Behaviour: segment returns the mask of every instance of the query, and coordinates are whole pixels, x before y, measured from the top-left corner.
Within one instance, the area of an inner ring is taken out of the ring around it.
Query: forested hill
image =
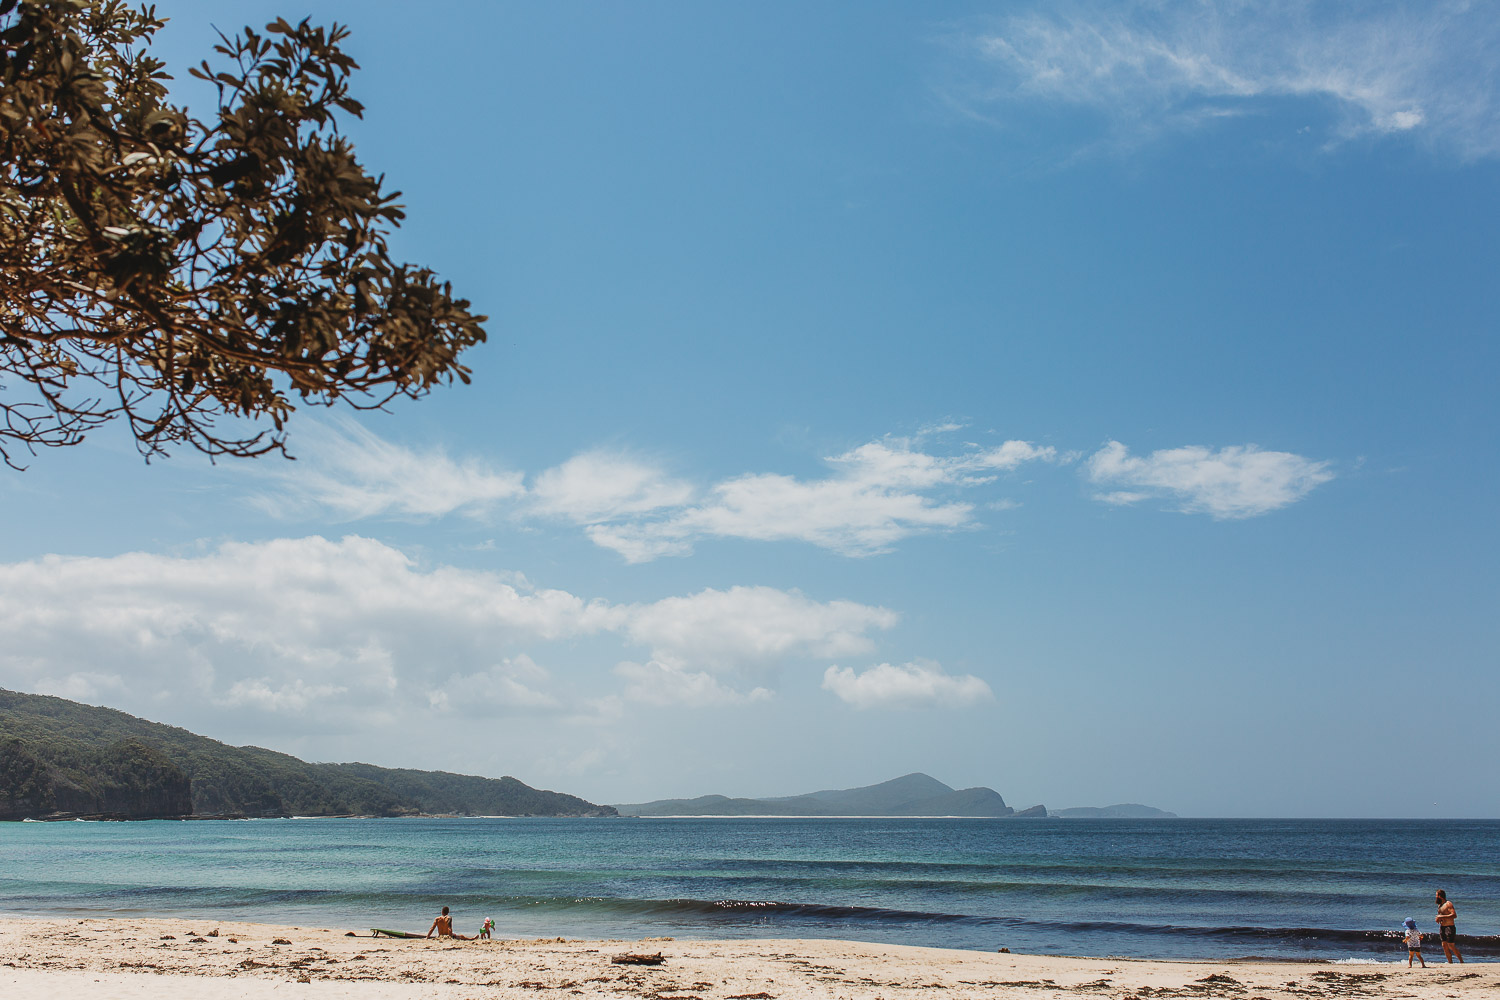
[[[111,709],[89,706],[58,698],[0,690],[0,820],[86,816],[142,818],[237,816],[289,816],[463,814],[475,815],[614,816],[616,811],[567,794],[535,789],[511,777],[496,779],[439,772],[381,768],[366,764],[318,764],[257,747],[235,747],[174,727],[155,723]]]
[[[788,816],[952,816],[1006,818],[1046,818],[1048,810],[1039,805],[1019,812],[1008,806],[997,792],[984,786],[957,790],[923,773],[914,773],[873,785],[850,789],[826,790],[794,796],[754,799],[709,795],[691,799],[658,800],[650,803],[618,805],[620,813],[627,816],[704,816],[719,815]]]

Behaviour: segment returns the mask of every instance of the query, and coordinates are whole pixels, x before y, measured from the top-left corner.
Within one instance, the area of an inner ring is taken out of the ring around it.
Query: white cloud
[[[653,659],[645,664],[628,661],[616,665],[615,673],[627,681],[625,697],[630,700],[656,705],[681,705],[691,707],[709,707],[767,700],[772,696],[768,688],[756,687],[747,693],[737,690],[709,671],[690,669],[681,664]]]
[[[538,476],[531,492],[533,508],[540,513],[561,516],[583,523],[588,523],[651,512],[665,507],[678,507],[692,500],[693,489],[689,483],[669,478],[654,467],[628,457],[597,450],[578,455]]]
[[[640,525],[636,524],[600,525],[589,525],[585,533],[598,546],[614,551],[630,563],[648,562],[663,556],[681,556],[690,554],[693,549],[686,532],[679,532],[664,524]]]
[[[922,532],[960,529],[972,525],[973,504],[930,495],[937,491],[976,486],[1030,461],[1055,461],[1056,449],[1015,441],[944,457],[916,449],[910,439],[892,438],[869,443],[826,459],[832,473],[823,479],[802,480],[787,475],[764,473],[736,476],[712,486],[703,501],[657,518],[630,519],[590,527],[590,538],[633,562],[689,552],[695,540],[715,537],[767,541],[804,541],[851,557],[887,552],[896,542]]]
[[[723,591],[710,589],[685,597],[669,597],[650,604],[630,607],[624,630],[631,639],[650,647],[658,660],[680,660],[696,669],[720,671],[757,667],[778,662],[792,656],[833,657],[861,654],[874,647],[868,632],[892,627],[899,617],[888,609],[839,600],[818,603],[797,591],[783,591],[768,587],[734,587]]]
[[[1151,498],[1152,494],[1144,492],[1120,490],[1096,494],[1095,499],[1113,505],[1127,505]]]
[[[909,707],[928,705],[958,707],[993,698],[993,692],[985,681],[973,675],[954,676],[946,673],[937,664],[917,663],[898,665],[883,663],[858,673],[852,668],[829,666],[825,672],[822,687],[856,708]]]
[[[597,448],[538,474],[527,491],[522,473],[488,470],[477,460],[454,461],[439,450],[417,452],[384,440],[346,420],[332,425],[315,425],[301,440],[302,462],[267,467],[279,488],[255,499],[260,507],[282,518],[325,510],[341,520],[382,516],[428,518],[461,513],[477,516],[496,511],[520,518],[558,518],[581,526],[591,540],[635,563],[691,552],[695,543],[708,538],[807,542],[851,557],[880,553],[913,534],[972,527],[974,505],[951,498],[952,491],[982,485],[1031,461],[1058,462],[1057,450],[1014,439],[987,449],[972,444],[958,454],[934,455],[916,446],[928,436],[962,429],[955,423],[927,428],[915,438],[884,438],[827,458],[828,476],[807,480],[776,473],[746,473],[701,489],[638,457]]]
[[[634,562],[690,553],[695,543],[710,538],[806,542],[850,557],[881,553],[914,534],[973,527],[975,504],[954,498],[954,492],[986,484],[1029,463],[1071,461],[1053,449],[1014,439],[986,449],[972,444],[956,454],[936,454],[916,446],[921,438],[885,438],[827,458],[828,475],[811,480],[767,472],[730,477],[701,492],[639,459],[598,450],[585,453],[539,475],[526,499],[519,475],[491,473],[472,462],[455,463],[437,452],[419,456],[346,423],[323,440],[306,475],[279,474],[290,492],[268,505],[320,503],[348,517],[381,514],[429,515],[483,510],[500,501],[514,501],[512,509],[528,515],[560,517],[581,525],[592,541]],[[1089,458],[1086,468],[1104,503],[1126,504],[1161,496],[1176,498],[1182,509],[1224,518],[1248,517],[1285,506],[1332,477],[1328,463],[1248,446],[1219,449],[1181,448],[1136,458],[1116,441]],[[564,617],[577,611],[578,598],[542,590],[506,608],[505,613]],[[303,705],[307,698],[295,692],[272,699],[279,688],[244,688],[265,704]],[[554,639],[562,626],[537,622],[541,634]],[[736,590],[732,600],[755,601],[754,592]],[[986,503],[986,509],[1005,510],[1014,500]],[[443,584],[466,588],[465,578],[451,577]],[[256,553],[256,564],[271,558],[268,550]]]
[[[626,698],[653,704],[717,705],[765,700],[772,692],[759,682],[785,660],[862,654],[874,648],[869,632],[892,627],[899,617],[891,610],[845,601],[817,602],[796,591],[783,591],[767,587],[736,587],[721,591],[710,589],[684,597],[673,597],[629,608],[624,631],[631,640],[650,648],[652,656],[646,663],[624,661],[614,671],[627,681]]]
[[[1145,457],[1132,456],[1126,446],[1114,440],[1088,459],[1084,469],[1093,483],[1124,488],[1096,494],[1096,498],[1110,504],[1127,504],[1154,497],[1174,499],[1183,512],[1207,513],[1216,519],[1236,519],[1264,514],[1298,501],[1316,487],[1334,478],[1329,462],[1315,461],[1289,452],[1263,451],[1252,445],[1227,447],[1216,450],[1197,446],[1156,451]]]
[[[272,474],[282,487],[277,493],[262,493],[254,502],[273,515],[287,517],[314,509],[328,510],[337,518],[350,520],[383,516],[424,519],[459,513],[479,515],[503,501],[513,500],[525,493],[522,473],[489,469],[476,459],[452,460],[439,447],[418,451],[387,441],[349,420],[342,419],[326,423],[304,422],[292,449],[299,461],[288,463],[263,462],[257,469]]]
[[[1200,125],[1207,120],[1262,110],[1272,100],[1305,99],[1309,110],[1336,108],[1335,132],[1345,137],[1357,134],[1418,134],[1470,160],[1500,154],[1500,115],[1497,111],[1494,54],[1500,41],[1500,20],[1490,4],[1420,0],[1378,6],[1282,0],[1261,3],[1139,2],[1130,3],[1061,3],[1007,16],[972,32],[965,41],[1001,78],[983,88],[980,102],[1017,103],[1041,101],[1097,109],[1124,131],[1140,133]]]
[[[686,511],[667,523],[641,525],[639,531],[647,537],[658,535],[668,540],[715,537],[770,541],[794,540],[807,542],[846,555],[865,555],[888,551],[893,543],[922,531],[959,528],[969,523],[973,507],[969,503],[936,501],[912,489],[858,475],[846,475],[807,483],[786,475],[760,474],[739,477],[714,486],[710,503]]]
[[[604,645],[603,663],[634,662],[643,648],[658,674],[707,698],[715,685],[737,697],[754,698],[766,675],[801,659],[868,652],[872,632],[895,624],[894,612],[847,601],[819,602],[796,591],[744,586],[628,605],[535,586],[518,575],[419,565],[402,552],[375,540],[351,536],[337,541],[317,537],[228,544],[187,556],[132,553],[106,558],[50,557],[0,566],[0,686],[89,698],[126,692],[143,699],[166,698],[207,713],[250,709],[289,717],[317,713],[320,725],[358,727],[374,712],[398,715],[416,708],[489,716],[536,710],[563,711],[583,699],[569,686],[578,681],[588,697],[599,697],[598,685],[575,676],[600,659],[596,651],[574,659],[574,676],[561,677],[532,660],[535,649],[550,643],[564,655],[580,641]],[[639,691],[651,682],[645,674],[620,672]]]
[[[226,695],[218,700],[220,704],[238,707],[256,707],[273,712],[301,712],[314,702],[322,701],[347,692],[348,688],[337,684],[308,684],[298,677],[273,688],[266,679],[244,680],[234,682]]]
[[[489,717],[525,712],[532,713],[559,709],[561,704],[558,698],[542,689],[552,681],[549,673],[524,652],[513,657],[503,658],[486,669],[469,673],[453,673],[441,684],[426,691],[429,706],[439,711],[454,711],[465,715]]]

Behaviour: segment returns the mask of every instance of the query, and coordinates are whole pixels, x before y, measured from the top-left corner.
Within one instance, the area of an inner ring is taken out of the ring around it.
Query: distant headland
[[[1177,814],[1141,804],[1123,803],[1104,807],[1076,807],[1054,810],[1049,814],[1055,817],[1068,819],[1085,818],[1133,819],[1168,818],[1178,818]]]
[[[177,728],[111,710],[52,697],[0,690],[0,820],[93,818],[114,819],[455,815],[579,817],[616,815],[615,810],[567,794],[536,789],[510,776],[497,779],[443,772],[383,768],[361,763],[319,764],[258,747],[235,747]]]
[[[1007,804],[999,793],[985,786],[957,790],[926,774],[914,773],[872,785],[849,789],[827,790],[791,796],[757,799],[707,795],[689,799],[668,799],[639,804],[622,804],[615,807],[622,816],[654,817],[675,816],[816,816],[1043,818],[1049,814],[1041,804],[1018,812]]]
[[[713,817],[736,816],[815,817],[942,817],[1020,819],[1069,818],[1175,818],[1175,814],[1144,805],[1126,804],[1104,807],[1082,807],[1051,811],[1039,804],[1019,811],[1006,804],[1001,794],[986,786],[957,789],[919,771],[876,784],[848,789],[826,790],[791,796],[760,798],[737,798],[714,794],[685,799],[667,799],[635,804],[619,804],[614,807],[622,817]]]

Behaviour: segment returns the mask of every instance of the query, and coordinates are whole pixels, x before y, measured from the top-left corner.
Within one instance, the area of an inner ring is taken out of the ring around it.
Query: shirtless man
[[[446,937],[461,940],[471,940],[470,937],[454,933],[449,908],[444,906],[440,915],[434,921],[432,926],[426,934],[426,938],[431,938],[435,931],[440,939]]]
[[[1465,963],[1456,943],[1456,910],[1453,903],[1448,900],[1444,890],[1437,890],[1436,897],[1438,908],[1435,920],[1439,927],[1440,941],[1447,961],[1451,964],[1456,956],[1460,964]]]

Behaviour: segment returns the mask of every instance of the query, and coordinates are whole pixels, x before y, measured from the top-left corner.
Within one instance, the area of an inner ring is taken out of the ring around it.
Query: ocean
[[[1397,927],[1411,915],[1425,934],[1434,931],[1434,889],[1443,888],[1456,903],[1465,958],[1500,958],[1500,821],[1249,820],[693,819],[504,819],[462,818],[20,823],[0,824],[0,914],[41,916],[183,915],[197,922],[248,920],[366,931],[373,926],[425,932],[441,905],[452,906],[459,932],[474,933],[485,915],[495,918],[501,937],[813,937],[1046,954],[1159,958],[1261,958],[1405,962]],[[1442,958],[1434,936],[1426,950]]]

